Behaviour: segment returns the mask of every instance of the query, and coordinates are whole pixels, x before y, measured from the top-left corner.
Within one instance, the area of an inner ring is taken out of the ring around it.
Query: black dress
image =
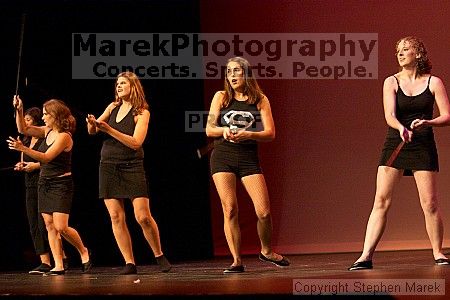
[[[144,151],[142,147],[136,150],[130,148],[111,136],[106,135],[101,152],[101,159],[99,169],[99,198],[108,199],[121,199],[125,198],[132,199],[140,197],[149,197],[145,171],[144,166]],[[133,109],[131,109],[125,117],[119,122],[116,121],[119,105],[113,109],[109,118],[108,123],[111,127],[127,135],[133,135],[136,125],[134,120]]]
[[[51,161],[47,163],[41,162],[40,174],[38,184],[38,190],[39,212],[42,213],[50,214],[57,212],[69,214],[71,209],[73,194],[73,182],[72,175],[64,175],[71,172],[71,164],[72,150],[67,152],[63,151]],[[50,131],[49,131],[46,136],[45,140],[40,144],[39,151],[44,153],[49,149],[52,144],[48,145],[46,140]]]
[[[405,170],[405,175],[411,175],[412,171],[419,170],[439,171],[438,156],[432,127],[428,127],[414,133],[411,142],[405,144],[394,161],[392,167]],[[427,88],[420,94],[413,96],[406,96],[400,87],[398,79],[394,76],[397,80],[398,88],[396,95],[396,116],[400,123],[407,128],[410,128],[411,122],[416,119],[425,119],[429,120],[433,118],[433,113],[435,98],[429,88],[431,76],[429,77]],[[381,155],[379,166],[385,166],[392,153],[402,140],[401,139],[398,130],[389,127],[387,135]]]

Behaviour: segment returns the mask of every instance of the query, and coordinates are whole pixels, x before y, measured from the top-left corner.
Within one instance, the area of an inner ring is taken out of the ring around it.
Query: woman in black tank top
[[[450,107],[448,98],[444,85],[438,77],[430,75],[431,67],[424,45],[420,39],[411,36],[400,39],[397,43],[396,50],[400,71],[396,74],[385,79],[383,90],[383,98],[385,118],[389,128],[378,167],[376,193],[373,208],[368,221],[363,251],[361,255],[348,270],[371,269],[374,251],[384,231],[395,185],[403,175],[413,175],[418,189],[420,201],[425,218],[427,232],[430,239],[436,265],[450,265],[449,261],[442,251],[443,233],[443,225],[437,198],[436,183],[436,177],[439,169],[437,152],[432,126],[447,126],[450,121]],[[434,103],[439,111],[439,115],[433,119]]]
[[[236,57],[228,60],[224,83],[225,91],[220,91],[216,93],[212,101],[206,131],[207,136],[215,138],[215,147],[211,155],[210,163],[212,176],[222,203],[224,218],[224,226],[226,239],[233,258],[231,266],[225,269],[223,273],[239,273],[244,272],[240,251],[241,239],[237,213],[238,209],[238,203],[236,193],[236,179],[239,178],[248,192],[256,210],[258,233],[262,247],[258,259],[282,267],[290,265],[289,260],[281,255],[274,252],[271,245],[272,223],[269,198],[266,183],[260,167],[257,152],[257,142],[270,141],[275,137],[275,128],[268,98],[262,92],[256,80],[252,75],[249,62],[241,57]]]
[[[46,275],[61,275],[65,274],[61,236],[74,246],[79,252],[82,264],[82,273],[88,272],[92,266],[89,250],[84,245],[77,231],[68,225],[69,216],[73,194],[73,183],[71,175],[71,153],[73,145],[72,134],[75,129],[75,119],[68,108],[62,101],[52,99],[43,104],[43,119],[46,126],[29,126],[25,123],[23,115],[23,104],[19,97],[15,95],[13,105],[17,108],[16,119],[19,132],[26,135],[41,138],[45,138],[38,151],[25,146],[19,139],[9,138],[9,148],[19,151],[41,163],[41,172],[39,178],[38,196],[39,210],[44,220],[47,230],[49,243],[55,264],[54,268],[43,274]]]
[[[115,87],[115,101],[110,104],[98,119],[89,114],[86,120],[89,134],[96,134],[99,130],[106,134],[101,153],[101,158],[99,170],[99,198],[103,198],[110,216],[114,235],[125,262],[125,266],[119,273],[123,275],[137,273],[132,247],[131,238],[126,222],[124,204],[124,199],[130,199],[134,208],[135,218],[138,222],[162,272],[167,272],[172,268],[162,251],[158,227],[151,214],[145,173],[143,161],[144,157],[143,144],[147,133],[150,114],[142,86],[137,76],[130,72],[125,72],[118,75]]]

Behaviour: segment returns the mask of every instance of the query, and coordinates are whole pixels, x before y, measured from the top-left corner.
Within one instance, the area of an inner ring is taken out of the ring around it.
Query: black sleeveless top
[[[424,170],[439,171],[438,160],[438,156],[432,126],[414,132],[411,142],[405,144],[392,166],[396,168],[406,170],[405,175],[410,175],[410,170]],[[398,79],[394,76],[397,81],[398,87],[396,95],[396,116],[400,123],[407,128],[410,128],[411,122],[415,119],[425,119],[429,120],[433,118],[433,113],[435,98],[429,87],[431,76],[429,77],[426,89],[421,93],[417,95],[411,96],[406,95],[400,87]],[[393,128],[389,127],[379,165],[386,165],[387,161],[394,150],[402,141],[398,130]]]
[[[106,163],[130,162],[133,161],[143,160],[144,156],[144,152],[142,146],[138,150],[134,150],[126,146],[116,139],[110,136],[111,135],[106,135],[106,139],[104,140],[101,152],[101,162]],[[116,119],[118,112],[120,106],[116,106],[112,111],[108,121],[108,124],[113,128],[125,134],[132,136],[134,132],[136,125],[134,120],[133,111],[135,109],[131,108],[130,110],[124,118],[120,122],[116,122]]]
[[[36,187],[38,182],[39,177],[40,169],[39,169],[29,172],[25,172],[25,186],[28,187]],[[44,140],[45,139],[39,138],[36,142],[31,149],[39,151],[39,147]],[[26,162],[38,162],[38,161],[25,154],[23,154],[23,161]],[[31,143],[31,137],[29,137],[28,141],[25,142],[25,145],[29,147]]]
[[[429,120],[433,118],[433,113],[435,98],[429,88],[431,77],[429,77],[427,86],[425,90],[421,93],[417,95],[413,96],[409,96],[404,93],[401,88],[398,79],[394,76],[397,81],[398,87],[396,97],[396,115],[401,124],[406,127],[410,129],[411,122],[416,119],[424,119]],[[424,134],[425,131],[428,136],[432,131],[432,127],[430,126],[414,133],[414,135],[419,134],[419,135]],[[398,131],[394,129],[397,133],[398,136]]]
[[[220,110],[220,118],[218,121],[218,126],[222,127],[226,126],[233,130],[244,130],[256,132],[263,130],[263,127],[260,112],[257,107],[257,104],[250,104],[245,101],[239,101],[233,98],[231,101],[229,106]],[[258,141],[252,140],[246,140],[238,143],[234,143],[224,140],[222,136],[215,139],[215,144],[221,143],[237,145],[256,145]]]
[[[40,175],[41,178],[48,178],[57,177],[66,173],[71,172],[71,165],[72,149],[67,152],[63,151],[51,161],[47,163],[41,162]],[[46,140],[51,130],[47,133],[45,140],[40,144],[38,151],[45,153],[50,147],[53,143],[48,146]]]

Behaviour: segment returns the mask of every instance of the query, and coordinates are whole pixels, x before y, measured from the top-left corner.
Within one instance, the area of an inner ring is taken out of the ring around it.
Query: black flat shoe
[[[349,271],[358,270],[368,269],[372,269],[373,267],[372,261],[371,260],[369,261],[355,262],[355,263],[351,265],[348,269]]]
[[[162,256],[156,257],[157,264],[159,265],[160,271],[166,273],[170,271],[172,267],[170,263],[164,255],[160,255]]]
[[[50,271],[51,270],[51,266],[47,264],[43,263],[42,264],[30,271],[29,270],[29,274],[36,275],[41,275]]]
[[[43,276],[52,276],[63,275],[65,274],[65,270],[56,271],[54,270],[50,270],[50,271],[43,274]]]
[[[224,274],[239,273],[243,273],[245,268],[243,267],[245,266],[241,265],[239,266],[231,266],[223,271]]]
[[[436,265],[450,265],[450,260],[447,258],[439,258],[441,259],[436,259],[435,262]]]
[[[82,263],[81,269],[82,273],[88,273],[91,269],[93,265],[92,262],[92,254],[90,250],[88,250],[89,255],[89,259],[86,263]]]
[[[82,263],[82,265],[81,269],[82,273],[88,273],[91,269],[93,264],[92,263],[91,259],[89,259],[89,261],[85,263]]]
[[[282,256],[282,259],[277,261],[269,258],[265,256],[261,253],[259,255],[259,260],[266,262],[269,262],[277,266],[281,267],[285,267],[290,265],[290,262],[286,257]]]
[[[119,272],[119,275],[124,275],[137,274],[137,270],[136,265],[131,263],[127,263],[125,267]]]

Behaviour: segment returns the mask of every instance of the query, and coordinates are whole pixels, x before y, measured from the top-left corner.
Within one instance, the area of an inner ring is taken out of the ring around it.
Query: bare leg
[[[414,174],[419,194],[421,206],[423,210],[424,214],[427,232],[432,246],[434,259],[446,258],[442,251],[443,234],[444,230],[439,206],[437,197],[436,180],[436,172],[426,171],[416,171]]]
[[[39,254],[41,263],[49,265],[51,265],[50,255],[49,253],[45,253],[40,255]]]
[[[149,199],[141,197],[133,199],[133,204],[135,217],[142,229],[143,233],[153,252],[155,257],[163,255],[161,248],[160,238],[159,234],[159,230],[157,225],[155,221],[150,212]]]
[[[373,207],[367,225],[363,251],[357,262],[367,261],[372,260],[372,257],[378,243],[381,238],[384,231],[387,219],[387,214],[391,204],[393,191],[396,183],[398,183],[404,171],[389,167],[381,166],[378,168],[376,189],[376,193]]]
[[[135,264],[132,248],[132,244],[130,234],[126,222],[124,206],[123,200],[115,199],[105,199],[104,201],[109,213],[111,220],[113,233],[114,235],[120,251],[124,259],[126,264],[129,263]]]
[[[48,234],[49,245],[52,253],[55,264],[54,268],[51,270],[56,271],[61,271],[64,269],[63,266],[62,247],[61,244],[61,238],[59,233],[55,227],[53,221],[53,216],[49,214],[44,214],[43,212],[42,216],[43,216],[46,227]]]
[[[77,249],[80,255],[82,263],[85,263],[89,261],[89,251],[84,245],[78,232],[73,228],[68,226],[69,215],[64,213],[58,213],[54,212],[53,215],[53,220],[54,226],[59,233],[72,245]],[[61,261],[62,263],[64,255],[62,245],[62,241],[60,240]]]
[[[240,252],[241,240],[241,235],[238,220],[238,206],[236,192],[236,177],[233,173],[223,172],[218,172],[212,176],[221,201],[224,217],[224,230],[227,242],[231,253],[233,257],[233,261],[232,266],[238,266],[242,265]]]
[[[242,182],[252,200],[258,220],[257,223],[257,230],[261,245],[261,252],[265,257],[279,261],[284,257],[272,251],[272,222],[269,197],[267,187],[263,174],[253,174],[242,178]]]
[[[163,254],[161,246],[159,231],[157,224],[151,214],[150,209],[149,202],[149,198],[144,197],[133,199],[134,213],[137,221],[141,227],[144,235],[152,250],[158,264],[162,272],[169,272],[171,268],[171,264]]]

